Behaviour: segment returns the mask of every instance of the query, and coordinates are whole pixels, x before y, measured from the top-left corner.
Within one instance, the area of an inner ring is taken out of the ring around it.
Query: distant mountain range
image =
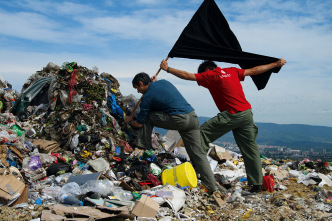
[[[265,123],[261,123],[255,122],[259,130],[257,139],[257,143],[261,145],[282,146],[289,147],[293,149],[297,149],[306,150],[312,148],[316,150],[319,149],[326,149],[332,152],[332,127],[319,126],[315,126],[300,124],[283,124]],[[235,143],[232,132],[229,132],[222,137],[215,141],[222,142],[230,142]],[[167,130],[158,128],[155,130],[165,136]],[[211,118],[205,117],[198,117],[201,124]]]

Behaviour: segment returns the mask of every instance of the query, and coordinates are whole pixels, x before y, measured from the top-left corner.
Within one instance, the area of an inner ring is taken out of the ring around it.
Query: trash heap
[[[1,77],[0,78],[0,113],[11,112],[11,110],[14,104],[16,99],[19,95],[17,91],[12,89],[12,85],[10,84]]]
[[[61,67],[51,63],[28,78],[19,96],[14,94],[1,79],[1,101],[6,104],[0,114],[0,220],[103,220],[107,219],[122,220],[257,220],[328,220],[332,213],[332,166],[330,162],[304,160],[298,161],[268,159],[262,156],[264,180],[264,192],[252,195],[248,190],[244,165],[241,155],[213,144],[207,156],[218,183],[226,189],[222,198],[217,198],[209,194],[190,164],[190,159],[184,148],[178,131],[169,131],[163,136],[155,131],[151,137],[153,149],[148,150],[135,148],[135,130],[124,124],[123,119],[136,106],[137,100],[133,95],[123,96],[120,91],[120,84],[112,75],[105,73],[98,74],[97,67],[90,70],[73,62],[65,62]]]

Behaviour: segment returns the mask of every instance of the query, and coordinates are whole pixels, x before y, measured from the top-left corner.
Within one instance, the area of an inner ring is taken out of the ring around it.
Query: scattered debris
[[[244,165],[241,155],[213,144],[207,157],[218,183],[223,191],[209,194],[193,169],[180,137],[177,131],[168,131],[164,137],[155,131],[151,138],[154,149],[148,150],[135,148],[135,131],[124,123],[123,119],[131,111],[138,101],[133,95],[123,96],[120,91],[120,84],[112,75],[105,73],[98,74],[97,69],[90,70],[73,62],[66,62],[60,67],[51,63],[31,76],[23,86],[21,94],[13,91],[8,83],[0,78],[0,210],[0,220],[101,220],[105,219],[128,220],[308,220],[329,220],[332,216],[332,166],[330,162],[304,160],[300,162],[290,160],[276,161],[272,159],[262,159],[264,179],[263,192],[254,194],[249,192]]]

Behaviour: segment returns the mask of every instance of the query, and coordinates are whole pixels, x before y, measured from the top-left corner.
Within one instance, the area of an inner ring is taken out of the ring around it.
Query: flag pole
[[[132,111],[130,115],[131,116],[133,116],[135,112],[143,97],[143,93],[141,97],[142,98],[140,98],[135,106]],[[161,68],[159,68],[159,69],[155,75],[157,77],[161,70]],[[164,60],[167,61],[169,57],[168,57]],[[124,128],[125,126],[127,124],[124,124]]]

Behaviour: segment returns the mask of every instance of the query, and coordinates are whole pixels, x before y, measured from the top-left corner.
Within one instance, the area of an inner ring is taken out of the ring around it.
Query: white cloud
[[[60,27],[60,24],[54,23],[56,22],[51,21],[46,17],[38,14],[21,12],[19,13],[10,13],[0,12],[0,21],[1,19],[0,28],[0,33],[4,35],[11,36],[19,38],[34,40],[49,41],[57,42],[57,39],[61,39],[63,35],[60,31],[53,31],[50,29],[56,29]]]
[[[114,37],[114,35],[121,38],[130,39],[154,41],[163,41],[172,44],[177,38],[189,20],[190,16],[193,12],[183,11],[179,13],[175,11],[172,15],[158,10],[150,11],[152,10],[144,10],[133,14],[118,16],[112,16],[96,17],[92,19],[81,18],[81,22],[84,24],[84,28],[98,34],[110,36]]]
[[[61,15],[62,16],[75,16],[83,14],[88,15],[94,12],[98,12],[97,10],[90,6],[85,4],[74,3],[69,1],[61,1],[39,0],[24,0],[22,1],[13,1],[15,5],[16,4],[20,6],[25,10],[30,10],[35,12],[39,12],[46,15],[53,16]]]
[[[157,2],[161,3],[160,2],[159,0],[137,0],[137,3],[140,4],[147,4],[152,5],[150,4],[154,5],[159,3]]]
[[[77,61],[80,65],[90,68],[97,66],[100,72],[107,72],[117,78],[121,85],[120,90],[125,95],[131,93],[140,97],[131,86],[131,79],[137,72],[144,71],[153,76],[159,68],[159,63],[167,54],[198,7],[201,1],[196,0],[176,2],[172,1],[140,0],[127,3],[119,1],[101,1],[105,5],[80,1],[55,1],[27,0],[25,1],[6,1],[0,7],[0,76],[19,89],[30,75],[43,68],[50,62],[60,65],[66,61]],[[278,74],[273,74],[265,90],[258,91],[250,78],[246,79],[243,85],[247,98],[253,107],[256,121],[261,122],[288,123],[299,123],[332,126],[332,92],[331,88],[332,80],[331,72],[332,30],[331,26],[332,8],[328,1],[300,1],[296,0],[284,1],[278,0],[272,1],[268,0],[222,1],[216,0],[238,39],[244,51],[276,57],[284,57],[288,62]],[[214,116],[218,111],[209,92],[195,83],[177,79],[162,71],[158,77],[167,79],[174,83],[200,116]],[[195,73],[200,61],[188,59],[169,59],[170,66]],[[237,65],[218,63],[223,67]],[[31,43],[38,48],[30,47]]]
[[[330,66],[329,60],[332,48],[332,44],[327,44],[328,39],[332,39],[332,33],[328,32],[324,32],[318,29],[306,30],[308,29],[302,29],[290,23],[281,25],[275,24],[265,24],[264,26],[253,24],[246,25],[241,23],[235,23],[234,26],[235,27],[234,32],[236,33],[244,51],[259,53],[275,57],[284,57],[289,59],[294,62],[302,63],[301,68],[307,69],[309,68],[322,66],[327,64]]]

